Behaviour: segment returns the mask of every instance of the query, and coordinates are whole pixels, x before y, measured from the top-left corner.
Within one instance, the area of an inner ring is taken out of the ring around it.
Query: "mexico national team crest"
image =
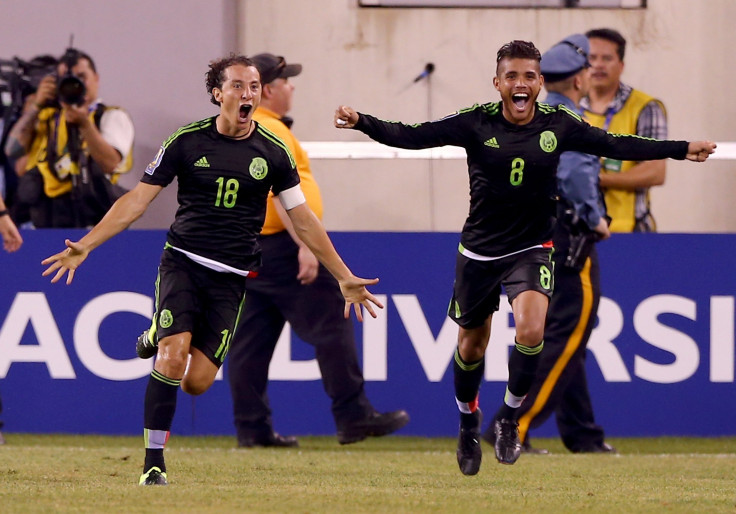
[[[266,160],[260,157],[255,157],[251,162],[249,168],[249,172],[252,177],[257,180],[261,180],[266,177],[268,172],[268,168]]]
[[[161,313],[159,319],[159,323],[162,328],[170,328],[173,323],[173,315],[169,309],[164,309]]]
[[[555,134],[551,131],[545,131],[540,134],[540,146],[543,151],[549,153],[553,152],[557,146],[557,140]]]

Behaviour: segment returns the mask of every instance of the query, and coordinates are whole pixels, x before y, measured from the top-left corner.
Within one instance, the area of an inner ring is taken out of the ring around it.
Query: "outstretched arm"
[[[716,143],[709,141],[696,141],[688,143],[688,149],[686,159],[697,162],[704,162],[708,157],[710,155],[714,153],[717,146]]]
[[[336,109],[334,117],[334,121],[335,127],[340,128],[346,128],[350,129],[355,127],[359,119],[359,114],[354,110],[348,106],[341,105]]]
[[[649,161],[670,158],[682,160],[686,159],[698,162],[704,162],[714,151],[717,145],[710,141],[696,141],[692,142],[667,140],[660,140],[628,134],[613,134],[592,126],[564,110],[560,110],[562,121],[567,122],[570,130],[565,136],[565,150],[574,150],[586,153],[618,159],[636,161]]]
[[[127,228],[144,213],[148,206],[161,190],[161,186],[150,185],[140,182],[136,187],[117,200],[99,223],[79,241],[75,242],[65,239],[66,249],[42,261],[42,266],[50,265],[41,275],[46,276],[56,273],[50,282],[54,283],[59,280],[68,272],[66,283],[70,284],[74,277],[75,271],[93,249]]]
[[[377,317],[372,305],[383,308],[382,304],[367,290],[366,286],[378,283],[378,279],[365,279],[354,276],[338,254],[319,220],[309,208],[305,202],[287,211],[289,217],[299,238],[303,241],[338,281],[343,295],[346,300],[344,313],[346,318],[349,318],[351,304],[359,321],[363,321],[360,305],[364,306],[373,318]]]
[[[454,113],[437,120],[413,124],[382,120],[371,115],[363,113],[359,113],[350,107],[342,105],[336,109],[334,116],[334,125],[338,128],[356,129],[364,133],[377,142],[393,147],[409,149],[423,149],[449,145],[464,147],[468,142],[469,137],[467,116],[474,116],[476,107],[460,112]]]

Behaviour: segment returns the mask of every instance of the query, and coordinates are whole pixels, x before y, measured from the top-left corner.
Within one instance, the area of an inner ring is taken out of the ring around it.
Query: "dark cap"
[[[265,85],[279,78],[287,78],[296,76],[300,74],[302,70],[302,64],[286,64],[284,57],[275,55],[268,53],[262,53],[250,57],[261,75],[261,83]]]
[[[553,82],[565,79],[577,73],[581,70],[590,66],[588,59],[589,49],[589,42],[586,36],[579,34],[574,34],[564,39],[555,45],[542,55],[540,66],[542,74],[548,82]]]

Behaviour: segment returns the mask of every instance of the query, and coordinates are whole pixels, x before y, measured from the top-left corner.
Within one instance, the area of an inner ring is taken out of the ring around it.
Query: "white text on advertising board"
[[[674,383],[688,380],[702,366],[706,367],[710,382],[734,382],[734,296],[711,296],[709,306],[699,305],[693,300],[683,296],[662,294],[645,298],[636,307],[631,320],[625,320],[620,305],[608,298],[601,298],[598,324],[592,335],[588,348],[607,382],[631,382],[634,378],[655,383]],[[64,341],[51,308],[42,292],[21,292],[16,294],[0,328],[0,378],[5,377],[12,366],[27,363],[45,364],[51,379],[75,379],[77,375],[68,353],[72,350],[86,370],[101,378],[118,381],[134,380],[149,375],[153,360],[111,358],[102,351],[99,339],[99,329],[104,319],[114,313],[127,312],[142,316],[141,328],[145,328],[153,310],[153,298],[139,293],[117,291],[94,297],[76,315],[71,341]],[[364,376],[367,381],[384,381],[388,379],[389,344],[398,344],[388,339],[395,334],[406,335],[429,382],[439,382],[448,371],[457,342],[457,326],[447,317],[436,336],[432,333],[419,300],[414,294],[376,295],[386,306],[376,319],[368,317],[362,326]],[[511,313],[507,302],[502,298],[500,311],[494,315],[491,340],[486,354],[486,380],[506,382],[508,347],[513,344],[514,332]],[[316,360],[291,360],[291,332],[288,327],[283,332],[270,367],[270,378],[278,380],[318,380],[320,376]],[[671,355],[666,364],[653,362],[635,352],[632,369],[628,369],[616,344],[626,322],[632,324],[642,345],[650,345]],[[659,321],[661,314],[674,314],[694,323],[707,323],[710,340],[697,342],[689,335]],[[388,309],[395,309],[402,324],[401,330],[388,324]],[[708,319],[701,319],[700,312],[709,312]]]

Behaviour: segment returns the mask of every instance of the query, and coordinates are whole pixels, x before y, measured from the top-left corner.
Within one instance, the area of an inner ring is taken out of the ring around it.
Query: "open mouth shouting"
[[[528,93],[519,92],[512,94],[511,98],[512,102],[516,108],[517,112],[524,112],[527,108],[529,104],[530,97]]]
[[[252,105],[248,104],[242,104],[239,108],[239,112],[238,116],[239,122],[244,123],[248,120],[248,117],[252,110]]]

